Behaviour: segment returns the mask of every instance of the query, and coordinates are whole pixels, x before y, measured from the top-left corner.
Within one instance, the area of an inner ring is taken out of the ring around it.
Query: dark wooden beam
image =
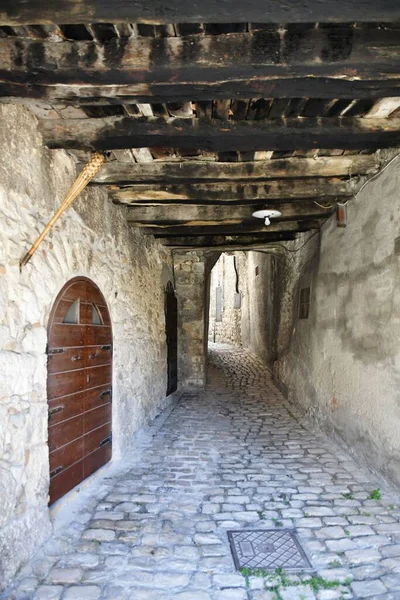
[[[294,118],[257,121],[231,121],[214,120],[144,117],[140,118],[128,117],[107,117],[109,118],[41,120],[41,129],[45,144],[52,148],[108,150],[122,148],[163,147],[197,148],[214,151],[228,151],[235,149],[240,151],[269,150],[289,150],[318,148],[371,149],[394,147],[400,144],[400,119],[352,118]]]
[[[65,24],[71,23],[120,22],[176,23],[195,22],[225,23],[246,22],[270,23],[349,22],[390,22],[400,19],[400,7],[397,0],[336,0],[332,2],[328,0],[282,0],[278,2],[260,2],[260,0],[232,0],[228,3],[217,0],[154,0],[150,2],[146,0],[84,0],[46,0],[28,0],[2,0],[0,11],[0,24],[7,25],[48,24],[52,23]]]
[[[230,163],[203,161],[173,162],[157,162],[137,164],[114,162],[103,165],[97,176],[91,181],[96,184],[124,184],[145,182],[149,183],[164,182],[162,183],[211,180],[211,181],[244,179],[249,180],[276,178],[319,177],[337,177],[355,175],[372,175],[377,171],[380,165],[378,158],[374,155],[355,155],[353,156],[279,159],[248,162]]]
[[[7,38],[0,39],[0,95],[53,99],[71,98],[71,94],[95,97],[103,85],[109,96],[109,85],[114,86],[111,94],[152,99],[161,97],[165,100],[190,95],[192,99],[212,98],[267,97],[274,95],[297,97],[337,98],[344,94],[347,98],[400,95],[400,29],[362,28],[343,26],[302,29],[290,26],[285,29],[256,30],[249,33],[232,33],[223,35],[152,38],[111,38],[103,46],[94,41],[58,42],[40,40]]]
[[[248,183],[244,182],[231,183],[226,181],[222,183],[154,184],[139,184],[114,191],[114,185],[112,189],[112,198],[122,204],[139,203],[155,200],[181,203],[185,201],[206,199],[210,201],[242,200],[244,202],[283,198],[288,199],[336,197],[352,197],[358,188],[353,181],[349,182],[338,178],[299,178],[301,179],[272,180]]]
[[[153,235],[156,237],[176,237],[183,236],[188,237],[193,236],[216,235],[247,235],[252,234],[267,235],[275,233],[302,232],[319,228],[320,224],[317,220],[297,221],[272,222],[268,227],[261,220],[257,223],[254,218],[252,222],[240,222],[236,224],[220,223],[212,225],[206,224],[183,224],[175,226],[170,226],[160,225],[151,227],[147,227],[142,231],[146,234]]]
[[[198,248],[210,248],[216,246],[236,246],[240,244],[241,246],[250,245],[256,245],[261,246],[273,242],[293,240],[298,236],[295,232],[282,232],[282,233],[238,235],[211,235],[189,236],[161,237],[158,238],[163,244],[172,248],[183,248],[187,247]]]
[[[197,83],[192,85],[167,83],[150,85],[146,83],[115,85],[110,86],[98,84],[37,84],[33,75],[31,83],[10,82],[0,76],[0,102],[19,103],[23,98],[26,102],[34,100],[44,101],[48,104],[60,103],[74,106],[87,105],[102,106],[110,104],[159,103],[182,102],[232,98],[238,99],[259,98],[289,98],[316,97],[324,99],[362,99],[367,98],[400,97],[400,78],[395,76],[384,79],[370,79],[362,77],[358,79],[327,77],[290,77],[273,76],[258,81],[256,77],[240,81],[225,81],[217,85]],[[109,95],[112,90],[112,99]]]
[[[235,224],[251,220],[254,224],[258,223],[251,214],[261,206],[251,204],[235,206],[229,205],[205,205],[199,206],[188,204],[182,205],[136,206],[129,207],[127,214],[127,221],[141,227],[156,225],[178,225],[183,223],[197,225],[201,223],[205,225],[212,225],[218,223],[228,223]],[[328,203],[325,209],[311,201],[302,201],[300,202],[284,203],[280,202],[272,204],[272,208],[277,209],[282,213],[281,220],[312,219],[328,217],[334,207],[334,203]],[[264,206],[268,209],[268,203]]]

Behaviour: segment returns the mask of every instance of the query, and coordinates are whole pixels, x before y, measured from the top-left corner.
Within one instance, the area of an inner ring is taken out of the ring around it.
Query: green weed
[[[381,492],[379,488],[372,490],[372,492],[370,494],[370,499],[375,500],[381,500],[382,496]]]

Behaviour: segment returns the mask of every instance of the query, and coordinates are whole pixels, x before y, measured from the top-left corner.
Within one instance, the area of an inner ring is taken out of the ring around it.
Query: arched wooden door
[[[177,362],[178,357],[177,352],[178,352],[177,321],[177,299],[176,299],[172,283],[170,282],[166,286],[165,309],[166,330],[167,350],[167,367],[168,373],[167,396],[177,390],[178,378]]]
[[[48,431],[50,467],[50,505],[111,459],[112,448],[112,333],[110,317],[106,303],[98,287],[87,278],[75,278],[68,282],[59,293],[51,312],[48,329],[48,375],[47,384],[49,419]]]

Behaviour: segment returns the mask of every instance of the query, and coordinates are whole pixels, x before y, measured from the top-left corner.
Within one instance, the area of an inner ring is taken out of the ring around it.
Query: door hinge
[[[58,413],[64,410],[65,406],[64,405],[60,405],[48,410],[48,415],[50,419],[53,415]]]
[[[47,349],[47,354],[50,355],[60,354],[64,352],[66,350],[63,348],[58,348],[54,349]]]
[[[63,470],[63,466],[59,466],[54,469],[54,470],[50,472],[50,478],[52,478]]]
[[[107,444],[108,443],[112,444],[112,434],[109,435],[109,436],[104,439],[99,443],[99,447],[101,447]]]
[[[110,396],[110,401],[112,401],[112,388],[111,386],[109,390],[106,390],[100,393],[100,397],[103,398],[108,395]]]

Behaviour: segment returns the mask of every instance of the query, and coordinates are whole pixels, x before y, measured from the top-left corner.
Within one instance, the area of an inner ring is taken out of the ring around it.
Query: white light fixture
[[[261,209],[263,210],[258,210],[253,213],[252,214],[253,217],[260,218],[264,219],[264,222],[266,226],[270,225],[271,221],[269,220],[272,218],[276,218],[281,216],[281,212],[277,210]]]

